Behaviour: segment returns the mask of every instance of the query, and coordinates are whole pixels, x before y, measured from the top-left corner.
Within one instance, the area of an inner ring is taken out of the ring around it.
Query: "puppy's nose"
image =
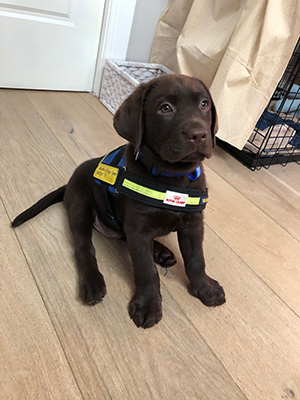
[[[202,129],[191,129],[187,131],[186,130],[186,135],[188,138],[190,140],[194,142],[203,142],[205,141],[208,134],[208,133],[206,130]]]

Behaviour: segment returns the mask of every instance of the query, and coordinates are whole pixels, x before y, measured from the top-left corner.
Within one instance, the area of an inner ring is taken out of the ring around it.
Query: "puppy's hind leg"
[[[176,264],[176,261],[175,256],[171,250],[161,243],[155,240],[154,243],[154,262],[160,265],[164,268],[168,268],[171,267]]]
[[[86,204],[82,198],[80,201],[77,197],[77,201],[72,201],[67,207],[70,227],[74,238],[75,250],[75,256],[77,264],[79,276],[79,296],[83,302],[89,305],[94,305],[100,302],[106,294],[106,287],[104,279],[101,273],[99,272],[95,255],[95,249],[92,243],[92,231],[94,219],[94,215],[93,208]]]

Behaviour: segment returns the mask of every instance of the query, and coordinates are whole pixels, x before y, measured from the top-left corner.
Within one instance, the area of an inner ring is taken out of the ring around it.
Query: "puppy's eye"
[[[209,104],[208,100],[202,100],[200,104],[200,108],[203,110],[206,110],[208,108]]]
[[[173,113],[173,109],[172,108],[168,103],[166,103],[162,104],[159,108],[159,112],[165,114],[171,114]]]

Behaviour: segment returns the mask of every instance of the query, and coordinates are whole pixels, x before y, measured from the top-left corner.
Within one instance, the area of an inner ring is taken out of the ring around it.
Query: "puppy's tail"
[[[63,201],[64,194],[66,189],[66,185],[63,186],[50,193],[41,199],[36,203],[16,217],[12,223],[11,222],[11,226],[14,228],[19,226],[28,220],[34,217],[41,212],[50,206],[56,203]]]

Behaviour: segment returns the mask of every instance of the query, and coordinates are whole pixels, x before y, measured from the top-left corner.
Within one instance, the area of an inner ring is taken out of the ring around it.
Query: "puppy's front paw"
[[[129,313],[130,317],[133,321],[137,327],[149,328],[156,324],[161,320],[162,316],[162,312],[161,297],[160,293],[152,295],[147,295],[143,294],[141,295],[135,294],[129,305]]]
[[[106,287],[104,279],[101,273],[97,270],[92,269],[87,273],[83,274],[80,278],[79,287],[79,295],[82,301],[87,304],[92,306],[98,303],[103,300],[103,299],[106,294]]]
[[[223,289],[216,280],[213,279],[206,275],[200,281],[196,283],[191,283],[191,294],[196,297],[200,299],[206,306],[217,306],[221,305],[226,302],[225,293]]]

